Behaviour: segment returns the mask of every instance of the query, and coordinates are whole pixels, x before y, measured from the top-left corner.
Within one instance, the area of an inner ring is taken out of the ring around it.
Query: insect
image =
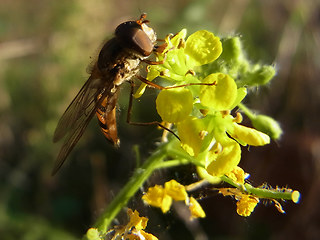
[[[115,30],[115,36],[104,44],[93,67],[89,78],[76,96],[66,110],[59,121],[54,134],[53,141],[56,142],[64,138],[64,142],[58,155],[52,171],[52,176],[61,168],[67,157],[79,140],[93,116],[96,115],[98,119],[100,127],[105,137],[117,147],[120,143],[117,132],[116,119],[116,107],[119,91],[119,87],[123,82],[131,80],[138,73],[140,63],[150,56],[155,48],[156,36],[154,30],[147,25],[146,14],[142,14],[139,20],[121,23]]]

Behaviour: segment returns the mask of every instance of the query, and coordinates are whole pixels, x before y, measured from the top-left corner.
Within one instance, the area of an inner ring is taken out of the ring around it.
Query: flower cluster
[[[176,127],[182,148],[197,161],[197,165],[202,167],[199,171],[205,171],[212,176],[220,177],[229,172],[237,166],[241,157],[241,145],[261,146],[270,143],[270,137],[266,134],[255,129],[240,125],[243,116],[238,112],[234,117],[230,111],[237,107],[247,94],[247,89],[243,87],[238,87],[234,79],[227,74],[221,72],[211,73],[207,76],[197,75],[197,70],[202,66],[214,62],[222,54],[222,44],[219,38],[212,33],[204,30],[198,31],[192,34],[185,41],[186,31],[185,29],[174,36],[167,36],[164,51],[158,56],[158,60],[164,62],[161,64],[148,66],[147,80],[151,81],[159,76],[171,82],[170,86],[160,92],[157,97],[156,102],[157,111],[164,122],[171,123]],[[140,96],[145,88],[145,83],[137,91],[136,96]]]
[[[195,198],[188,196],[185,186],[181,185],[181,184],[174,180],[170,180],[164,184],[164,187],[160,185],[156,185],[148,189],[147,193],[144,194],[142,198],[144,202],[152,206],[161,208],[162,212],[164,213],[168,212],[172,204],[172,201],[184,201],[189,208],[191,214],[191,218],[205,218],[205,213],[200,205]]]
[[[148,218],[144,217],[140,217],[138,211],[133,211],[130,209],[128,209],[127,213],[130,220],[129,221],[127,225],[123,226],[115,226],[113,229],[109,230],[108,234],[113,234],[111,240],[157,240],[158,238],[153,235],[146,232],[143,230],[147,227]],[[104,239],[99,236],[99,232],[96,228],[92,228],[88,230],[87,235],[88,240],[97,240]]]
[[[186,187],[174,180],[165,183],[164,186],[158,185],[149,188],[142,198],[145,203],[161,209],[164,214],[169,211],[174,201],[184,202],[190,211],[190,218],[203,218],[207,215],[195,198],[191,197],[188,193],[206,184],[216,184],[222,181],[233,187],[215,188],[223,195],[232,197],[236,200],[237,214],[246,217],[250,215],[261,200],[273,203],[279,212],[284,213],[280,201],[285,200],[290,200],[298,204],[300,197],[300,193],[289,188],[273,188],[267,185],[254,187],[246,181],[248,175],[238,166],[241,156],[241,146],[262,146],[270,143],[270,138],[276,140],[280,138],[282,131],[278,123],[270,117],[263,115],[255,114],[242,103],[247,94],[249,87],[256,87],[268,83],[275,74],[275,67],[251,63],[244,54],[239,37],[226,38],[221,40],[212,33],[204,30],[198,31],[192,34],[186,39],[186,30],[184,29],[175,35],[167,35],[165,43],[157,47],[157,64],[151,64],[147,66],[147,79],[139,78],[143,82],[133,97],[141,97],[147,85],[161,90],[156,99],[156,109],[164,124],[156,123],[172,133],[176,137],[166,138],[163,144],[159,144],[157,148],[145,162],[135,170],[133,176],[121,190],[103,214],[97,221],[94,228],[88,230],[86,238],[92,240],[107,239],[143,239],[156,240],[155,236],[145,232],[148,219],[144,217],[140,217],[137,211],[128,210],[129,222],[126,226],[116,226],[108,231],[109,226],[120,211],[143,185],[155,170],[187,164],[194,164],[201,180]],[[246,115],[251,121],[253,128],[242,125],[242,114]],[[150,83],[158,77],[164,78],[167,87],[159,86],[155,83]]]

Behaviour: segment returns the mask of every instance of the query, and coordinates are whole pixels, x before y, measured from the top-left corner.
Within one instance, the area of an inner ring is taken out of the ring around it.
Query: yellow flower
[[[189,61],[190,61],[189,65],[200,66],[212,62],[218,58],[221,55],[222,51],[222,45],[220,39],[217,37],[212,33],[205,30],[201,30],[196,32],[189,36],[186,42],[185,47],[185,53],[190,57]]]
[[[192,197],[189,198],[186,191],[186,187],[174,180],[169,180],[171,181],[166,182],[164,187],[157,185],[148,189],[148,192],[141,198],[149,205],[161,208],[163,213],[167,212],[170,208],[173,199],[176,201],[184,201],[187,206],[188,206],[191,213],[191,218],[199,218],[199,217],[203,218],[206,216],[200,204]],[[164,200],[166,199],[170,199],[170,201]]]
[[[185,186],[181,185],[181,184],[174,180],[171,180],[165,183],[165,188],[166,194],[167,194],[171,197],[176,201],[185,201],[188,197],[188,195],[186,191]]]
[[[147,227],[148,218],[144,217],[140,217],[138,211],[133,211],[130,209],[128,209],[127,213],[130,219],[128,224],[124,226],[115,226],[113,230],[112,228],[109,232],[114,232],[114,234],[111,239],[112,240],[122,239],[131,240],[155,240],[159,239],[157,238],[151,234],[148,233],[143,230]],[[98,238],[89,238],[91,240],[98,240]],[[96,232],[89,229],[91,234]],[[89,236],[88,235],[89,231],[88,230],[87,237]]]
[[[242,195],[240,200],[237,203],[237,212],[240,216],[244,216],[245,217],[250,216],[256,206],[259,202],[259,199],[255,197],[248,195]]]
[[[190,197],[189,200],[189,207],[191,214],[191,218],[204,218],[206,215],[200,204],[192,197]]]
[[[245,173],[243,169],[237,166],[232,170],[232,171],[226,174],[229,178],[230,178],[235,182],[239,183],[240,184],[244,184],[245,177]]]
[[[148,219],[148,218],[139,216],[139,212],[135,210],[134,212],[130,209],[129,208],[127,213],[130,219],[129,223],[127,225],[129,228],[134,227],[138,230],[145,229],[147,225]]]
[[[165,213],[170,209],[172,202],[172,197],[167,194],[165,189],[162,186],[158,185],[153,186],[155,187],[150,187],[145,195],[143,195],[142,200],[143,200],[148,204],[152,206],[161,208],[162,212]]]

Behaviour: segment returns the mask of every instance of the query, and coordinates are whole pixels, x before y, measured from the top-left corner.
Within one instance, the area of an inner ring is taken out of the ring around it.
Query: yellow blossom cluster
[[[242,117],[239,112],[235,118],[231,114],[231,110],[238,106],[248,93],[246,87],[239,87],[234,79],[228,74],[221,72],[215,72],[208,74],[198,74],[197,70],[203,66],[212,63],[218,59],[222,53],[222,43],[219,37],[205,30],[198,31],[190,35],[186,40],[186,30],[184,29],[175,35],[166,37],[164,45],[167,47],[158,55],[158,59],[162,64],[148,66],[147,80],[151,81],[157,77],[161,77],[173,83],[170,87],[162,90],[158,95],[156,101],[157,112],[164,122],[172,124],[176,129],[181,142],[182,149],[197,160],[198,166],[202,166],[210,176],[220,177],[229,172],[239,164],[241,157],[241,145],[261,146],[270,143],[270,137],[266,134],[255,129],[240,125]],[[146,85],[144,82],[135,95],[138,98],[143,92]]]

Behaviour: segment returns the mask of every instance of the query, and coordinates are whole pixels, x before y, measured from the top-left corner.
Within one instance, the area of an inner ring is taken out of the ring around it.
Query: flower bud
[[[241,82],[242,85],[255,86],[259,86],[264,85],[270,82],[270,81],[274,76],[276,72],[275,67],[267,65],[262,66],[258,65],[254,65],[256,69],[247,73],[244,78],[246,80]]]
[[[281,136],[283,132],[278,122],[276,121],[272,118],[268,116],[264,115],[257,115],[250,118],[254,127],[258,130],[266,134],[272,138],[272,139],[276,140],[280,139]]]

